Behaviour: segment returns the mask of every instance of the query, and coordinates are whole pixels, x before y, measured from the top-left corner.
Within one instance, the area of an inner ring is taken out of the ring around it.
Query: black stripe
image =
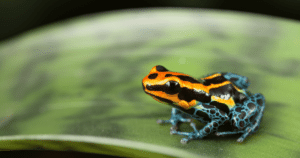
[[[229,94],[231,97],[234,93],[232,92],[236,92],[236,89],[231,85],[233,84],[229,84],[219,87],[215,88],[211,88],[209,91],[209,94],[216,96],[224,95]]]
[[[157,71],[161,72],[170,71],[168,70],[164,67],[160,65],[157,65],[156,68]]]
[[[147,77],[150,79],[155,79],[158,75],[158,73],[154,73],[152,74],[151,74]]]
[[[191,100],[196,100],[201,102],[203,103],[207,103],[211,101],[211,97],[209,96],[207,96],[203,93],[204,94],[200,93],[196,93],[194,90],[190,89],[183,87],[185,88],[181,88],[180,93],[179,91],[178,97],[180,100],[184,100],[188,102],[193,101]]]
[[[186,81],[193,83],[201,83],[199,81],[191,77],[187,76],[180,75],[176,75],[176,77],[180,78],[181,80]]]
[[[166,74],[165,77],[167,77],[174,76],[172,74]]]
[[[228,84],[217,88],[214,88],[210,89],[209,94],[213,95],[218,97],[222,95],[227,95],[228,93],[230,97],[232,97],[235,103],[241,103],[241,104],[247,99],[246,95],[243,95],[245,94],[239,92],[234,88],[232,84]]]
[[[227,80],[227,79],[222,76],[217,76],[217,77],[210,79],[204,80],[204,81],[203,85],[208,86],[211,84],[218,84],[222,83],[229,80]]]
[[[182,80],[185,81],[187,81],[191,83],[201,83],[201,82],[189,76],[179,75],[166,74],[165,77],[169,77],[173,76],[177,77]]]
[[[170,87],[168,87],[165,85],[154,85],[150,86],[146,86],[146,88],[150,91],[159,91],[169,94],[174,94],[179,93],[177,92],[181,90],[182,89],[177,89],[175,90]],[[178,88],[180,88],[179,86]]]
[[[183,87],[184,88],[180,88],[178,95],[178,97],[180,100],[184,100],[188,102],[195,100],[199,101],[203,103],[209,103],[211,100],[211,96],[206,96],[205,93],[196,93],[194,90]],[[155,85],[151,86],[146,86],[147,89],[151,91],[160,91],[169,94],[177,94],[175,93],[171,93],[165,85]]]

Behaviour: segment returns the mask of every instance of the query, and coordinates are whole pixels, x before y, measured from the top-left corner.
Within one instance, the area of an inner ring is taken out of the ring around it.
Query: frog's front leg
[[[186,114],[175,108],[172,108],[171,114],[171,118],[168,120],[157,120],[157,123],[160,124],[168,123],[172,124],[171,131],[177,131],[178,129],[178,124],[182,122],[190,122],[193,120],[189,118],[188,117]]]
[[[210,105],[206,105],[204,109],[204,107],[201,109],[196,109],[195,114],[199,114],[200,113],[204,114],[208,114],[209,119],[211,119],[211,121],[204,126],[201,130],[197,130],[197,129],[194,123],[189,124],[191,125],[191,126],[194,130],[194,132],[185,132],[175,131],[171,131],[172,134],[187,136],[186,138],[182,138],[181,141],[182,144],[186,144],[189,140],[197,139],[201,139],[206,136],[213,132],[217,131],[220,125],[221,126],[225,121],[229,120],[229,118],[225,112],[221,111],[214,106]]]

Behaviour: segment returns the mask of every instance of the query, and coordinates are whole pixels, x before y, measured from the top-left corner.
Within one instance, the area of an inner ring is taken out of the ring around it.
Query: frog
[[[247,89],[250,83],[247,77],[228,72],[219,72],[207,75],[200,79],[196,79],[186,74],[177,72],[170,71],[161,65],[156,65],[151,69],[149,74],[142,79],[143,91],[157,101],[172,106],[171,117],[169,120],[157,120],[157,124],[171,124],[170,134],[181,135],[185,137],[179,141],[183,144],[187,144],[190,140],[202,139],[210,134],[214,134],[217,136],[221,136],[237,134],[242,134],[237,140],[237,142],[242,143],[245,139],[247,137],[257,131],[261,122],[265,107],[265,97],[260,93],[253,94],[249,91]],[[193,130],[193,132],[184,132],[179,130],[179,123],[189,123]],[[229,131],[218,131],[219,127],[223,125],[229,126],[231,127]],[[195,123],[196,120],[205,125],[203,128],[198,130]]]

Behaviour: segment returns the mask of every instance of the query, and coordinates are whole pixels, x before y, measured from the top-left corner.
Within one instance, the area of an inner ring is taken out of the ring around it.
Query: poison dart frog
[[[148,75],[142,80],[143,90],[157,101],[168,104],[172,106],[171,117],[169,120],[157,120],[158,124],[168,123],[172,124],[170,133],[184,136],[186,137],[181,139],[181,143],[185,144],[189,141],[195,139],[200,139],[214,132],[218,136],[222,136],[232,134],[242,134],[237,140],[237,142],[243,142],[248,135],[256,132],[260,124],[263,114],[265,106],[265,99],[263,95],[259,93],[253,94],[246,90],[250,84],[246,77],[231,73],[218,73],[212,74],[198,80],[185,74],[171,71],[160,65],[158,65],[153,67]],[[182,132],[178,130],[178,124],[182,122],[189,122],[194,131],[195,132]],[[218,128],[225,123],[226,122],[232,127],[233,131],[218,132]],[[197,120],[206,125],[202,129],[198,130],[192,120],[193,119]]]

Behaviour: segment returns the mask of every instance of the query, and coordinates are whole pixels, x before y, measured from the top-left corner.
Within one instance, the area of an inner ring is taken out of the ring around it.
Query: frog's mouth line
[[[161,101],[162,102],[170,104],[173,104],[173,100],[172,102],[171,100],[160,97],[157,96],[145,91],[145,93]]]

